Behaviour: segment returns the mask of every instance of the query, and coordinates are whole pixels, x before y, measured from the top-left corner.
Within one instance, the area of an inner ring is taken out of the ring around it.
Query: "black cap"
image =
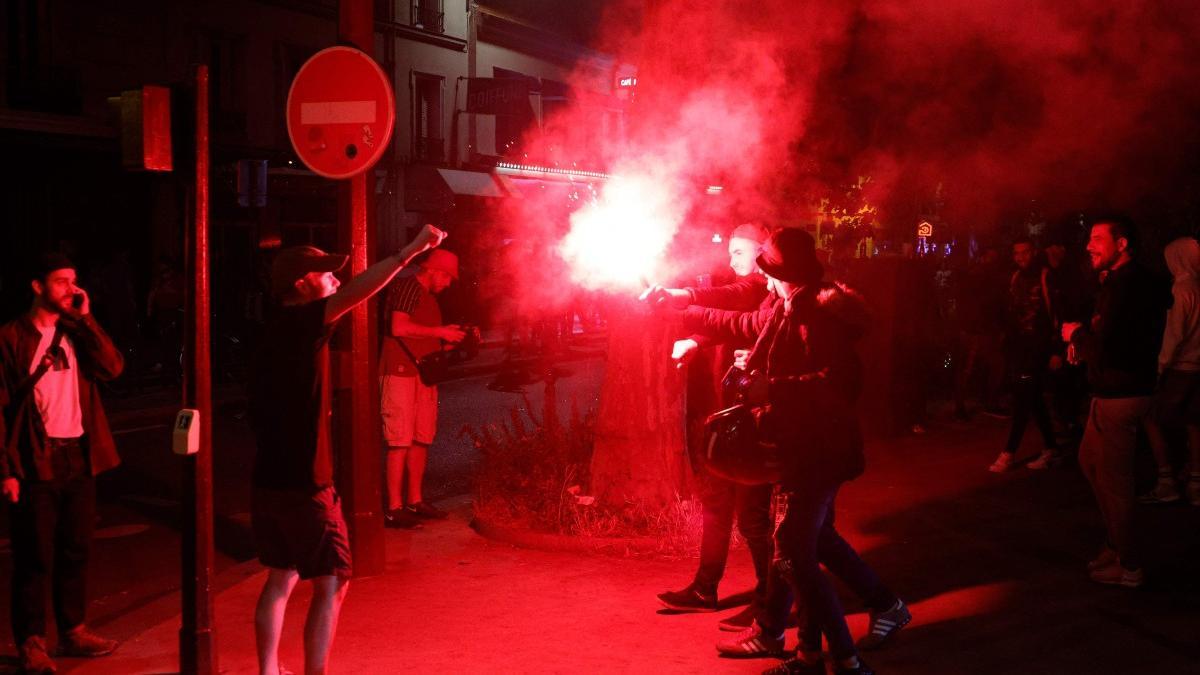
[[[30,279],[39,281],[43,280],[52,272],[62,269],[76,269],[75,264],[63,253],[55,251],[41,253],[30,269]]]

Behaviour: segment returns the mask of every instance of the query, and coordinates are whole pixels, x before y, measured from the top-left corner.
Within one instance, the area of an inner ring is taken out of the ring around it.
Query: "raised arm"
[[[437,246],[445,239],[447,233],[427,224],[414,239],[397,253],[381,260],[344,284],[327,302],[325,313],[325,324],[331,324],[358,305],[371,297],[384,288],[398,272],[410,263],[412,259],[421,253]]]

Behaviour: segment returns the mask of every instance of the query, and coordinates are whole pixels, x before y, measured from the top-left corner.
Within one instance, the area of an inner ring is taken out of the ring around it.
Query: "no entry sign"
[[[368,54],[350,47],[336,46],[319,51],[301,67],[290,88],[286,107],[287,127],[292,146],[304,164],[317,174],[334,179],[349,178],[369,169],[380,159],[389,142],[394,128],[395,112],[393,93],[386,74]]]

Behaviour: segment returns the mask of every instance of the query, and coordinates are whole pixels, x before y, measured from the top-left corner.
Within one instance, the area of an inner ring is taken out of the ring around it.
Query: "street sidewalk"
[[[868,473],[844,489],[838,509],[838,528],[912,607],[915,619],[886,650],[865,656],[880,673],[1128,673],[1195,672],[1200,646],[1200,588],[1196,572],[1200,546],[1200,507],[1147,508],[1143,515],[1157,545],[1147,565],[1148,585],[1139,591],[1096,586],[1086,579],[1084,567],[1102,538],[1089,492],[1074,464],[1041,473],[1023,469],[999,477],[985,470],[1003,439],[1004,423],[984,421],[936,427],[929,434],[870,444]],[[387,573],[352,582],[332,656],[334,673],[578,672],[613,673],[756,673],[776,661],[718,659],[715,653],[717,615],[666,615],[658,609],[654,594],[687,583],[696,561],[647,560],[519,549],[482,538],[469,528],[470,506],[465,497],[450,502],[451,520],[429,524],[423,531],[387,531]],[[142,608],[97,629],[125,640],[115,655],[93,661],[61,660],[61,671],[76,673],[161,673],[178,671],[178,601],[173,599]],[[222,574],[216,605],[216,638],[223,672],[255,673],[253,607],[265,574],[252,560]],[[301,630],[309,592],[301,585],[288,614],[281,659],[292,669],[302,671]],[[753,583],[745,550],[732,551],[723,596],[747,591]],[[843,589],[853,634],[863,635],[867,621],[857,602]]]

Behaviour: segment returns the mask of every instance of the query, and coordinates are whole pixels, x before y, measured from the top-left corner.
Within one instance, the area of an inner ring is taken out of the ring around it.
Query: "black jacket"
[[[1072,343],[1079,359],[1086,362],[1093,395],[1099,398],[1118,398],[1148,396],[1154,392],[1157,378],[1157,361],[1170,296],[1166,287],[1136,262],[1129,262],[1107,273],[1097,293],[1093,317],[1073,334]]]

